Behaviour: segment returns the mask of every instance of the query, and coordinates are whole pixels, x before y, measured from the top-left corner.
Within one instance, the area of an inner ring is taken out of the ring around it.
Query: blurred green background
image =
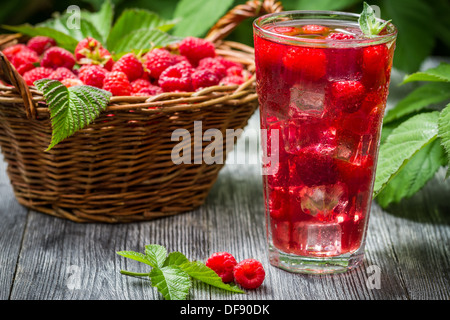
[[[382,19],[391,19],[398,28],[399,32],[394,62],[396,68],[405,72],[414,72],[418,70],[425,59],[430,56],[450,56],[450,0],[372,0],[368,4],[380,6]],[[115,7],[115,14],[116,18],[125,8],[144,8],[152,11],[167,19],[179,18],[180,22],[173,30],[174,34],[180,36],[204,36],[211,26],[232,7],[247,2],[243,0],[111,0]],[[102,6],[103,0],[68,1],[64,0],[2,0],[0,7],[0,24],[15,25],[26,23],[35,24],[50,18],[54,12],[65,12],[68,6],[76,5],[83,9],[96,12]],[[364,1],[356,0],[286,0],[281,2],[285,10],[336,10],[361,13]],[[252,45],[251,18],[241,24],[228,38],[245,44]]]

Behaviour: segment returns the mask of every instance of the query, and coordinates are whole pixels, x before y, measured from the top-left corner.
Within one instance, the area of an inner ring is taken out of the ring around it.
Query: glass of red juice
[[[260,108],[264,195],[269,256],[270,264],[292,272],[307,273],[331,273],[344,272],[359,265],[364,260],[364,248],[372,198],[382,122],[386,104],[397,30],[390,22],[377,36],[368,37],[363,34],[358,24],[359,15],[350,13],[318,11],[289,11],[262,16],[253,22],[257,90]]]

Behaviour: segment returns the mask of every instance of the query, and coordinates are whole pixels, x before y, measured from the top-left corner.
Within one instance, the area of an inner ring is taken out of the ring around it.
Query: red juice
[[[395,41],[395,37],[389,41],[369,40],[363,35],[357,24],[347,21],[335,21],[274,19],[256,31],[254,40],[255,50],[257,90],[259,98],[262,131],[267,132],[267,139],[263,139],[263,157],[266,161],[276,152],[279,162],[267,162],[264,166],[271,166],[273,172],[263,176],[269,250],[277,253],[271,255],[271,262],[286,269],[301,272],[303,261],[288,258],[296,256],[323,259],[333,257],[349,257],[356,252],[361,258],[372,196],[382,120],[386,103]]]

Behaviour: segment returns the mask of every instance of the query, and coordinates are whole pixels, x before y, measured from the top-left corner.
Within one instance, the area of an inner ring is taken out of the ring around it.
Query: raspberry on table
[[[143,65],[133,53],[128,53],[124,55],[114,64],[113,68],[112,66],[112,71],[119,71],[124,72],[127,76],[130,82],[135,80],[139,78],[143,75],[144,71]]]
[[[201,88],[204,88],[219,84],[220,79],[218,75],[212,71],[208,69],[197,69],[192,72],[191,78],[192,76],[192,85],[194,90],[197,90]]]
[[[180,54],[186,57],[191,63],[195,68],[201,59],[209,57],[216,57],[215,46],[209,41],[204,39],[193,37],[186,37],[180,42],[179,46],[179,50]]]
[[[103,83],[107,73],[109,72],[106,69],[99,65],[83,65],[79,70],[79,71],[78,75],[80,79],[84,84],[92,86],[99,88],[103,88]]]
[[[56,44],[55,40],[49,37],[43,36],[35,36],[30,39],[27,43],[27,47],[34,51],[39,55],[43,54],[44,52],[45,51],[51,47],[56,46]]]
[[[159,79],[161,73],[169,67],[176,64],[178,62],[175,58],[173,54],[166,50],[161,48],[157,48],[152,50],[145,54],[143,58],[144,62],[144,66],[147,71],[153,79]]]
[[[104,79],[103,89],[111,92],[113,96],[129,96],[131,93],[131,86],[129,81],[125,73],[118,71],[112,71],[107,73]]]
[[[189,65],[182,62],[175,65],[169,67],[161,73],[158,82],[159,86],[163,89],[164,92],[173,92],[180,91],[189,92],[193,90],[192,85],[192,79],[191,77],[193,69],[189,67]]]
[[[234,257],[230,253],[226,252],[216,252],[211,255],[206,261],[205,265],[215,271],[221,278],[224,283],[232,282],[234,278],[233,272],[237,262]]]
[[[67,50],[63,48],[59,47],[52,47],[44,52],[41,62],[41,66],[55,69],[59,67],[64,67],[71,70],[75,64],[75,58],[73,54]]]
[[[46,78],[49,78],[52,73],[54,70],[50,68],[42,67],[37,67],[33,69],[24,73],[23,78],[25,81],[27,85],[32,86],[34,81]]]
[[[238,263],[234,268],[233,275],[236,283],[246,289],[255,289],[259,287],[263,282],[265,278],[265,271],[262,265],[258,260],[254,259],[245,259]]]
[[[49,77],[50,79],[55,80],[61,81],[65,79],[76,79],[77,77],[72,71],[64,67],[59,67],[52,72]]]

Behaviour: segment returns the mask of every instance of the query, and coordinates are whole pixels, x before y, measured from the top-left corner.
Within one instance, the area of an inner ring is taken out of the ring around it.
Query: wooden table
[[[168,251],[181,251],[191,260],[205,261],[212,252],[227,251],[235,255],[237,260],[253,257],[261,261],[266,268],[266,279],[259,289],[242,294],[232,294],[195,281],[190,291],[189,300],[309,300],[316,299],[339,300],[343,299],[368,300],[450,300],[450,180],[444,181],[445,173],[442,169],[428,185],[409,200],[393,206],[386,212],[374,203],[369,224],[365,262],[357,269],[344,274],[315,276],[289,273],[269,265],[266,252],[262,185],[259,164],[226,164],[204,205],[194,211],[166,218],[145,222],[115,225],[105,224],[80,224],[28,210],[16,201],[7,177],[4,162],[0,162],[0,300],[159,300],[163,298],[148,280],[121,275],[120,270],[148,272],[144,265],[117,255],[116,251],[129,250],[143,252],[146,244],[159,244],[167,247]],[[249,123],[249,128],[257,128],[259,124],[256,113]],[[379,272],[380,280],[377,284],[372,277],[374,270]],[[396,97],[391,93],[390,102]]]

